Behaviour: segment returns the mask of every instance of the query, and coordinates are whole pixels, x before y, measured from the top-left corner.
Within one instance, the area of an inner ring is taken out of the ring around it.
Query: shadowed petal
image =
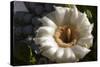
[[[55,11],[50,13],[46,16],[51,20],[57,25],[56,21],[57,23],[57,21],[55,13]]]
[[[42,19],[38,19],[43,23],[44,26],[48,26],[52,27],[56,29],[57,27],[55,23],[50,19],[48,17],[44,16]]]
[[[47,57],[51,60],[54,61],[56,59],[55,54],[58,49],[58,47],[53,47],[49,49],[44,51],[42,54],[42,55]]]

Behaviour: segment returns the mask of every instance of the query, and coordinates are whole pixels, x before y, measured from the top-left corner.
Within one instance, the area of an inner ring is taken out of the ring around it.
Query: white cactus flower
[[[66,7],[54,6],[55,7],[55,11],[50,13],[46,16],[43,16],[45,17],[39,19],[43,24],[44,25],[37,30],[37,34],[35,38],[34,39],[35,43],[40,45],[41,54],[44,56],[45,56],[51,60],[51,61],[60,62],[74,62],[79,61],[79,59],[83,58],[86,54],[90,52],[90,49],[89,49],[92,45],[93,41],[93,37],[91,33],[93,28],[93,24],[90,23],[88,19],[86,14],[85,13],[81,13],[76,7],[77,6],[74,6],[71,8]]]

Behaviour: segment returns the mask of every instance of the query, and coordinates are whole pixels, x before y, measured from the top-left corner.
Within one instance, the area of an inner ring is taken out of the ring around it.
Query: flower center
[[[74,46],[77,40],[77,34],[76,33],[78,32],[71,27],[69,26],[59,26],[56,31],[54,37],[56,41],[57,42],[59,47],[64,47],[64,48],[73,46],[73,44]]]

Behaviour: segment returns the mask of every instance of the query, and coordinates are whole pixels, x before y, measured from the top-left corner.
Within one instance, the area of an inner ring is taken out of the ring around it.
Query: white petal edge
[[[63,24],[63,22],[65,15],[67,9],[59,6],[59,7],[54,6],[54,7],[56,11],[55,10],[56,20],[57,20],[56,24],[59,25]]]
[[[44,16],[41,20],[41,18],[37,19],[40,20],[44,26],[48,26],[52,27],[56,29],[57,27],[55,23],[50,19],[48,17]]]
[[[55,29],[53,27],[43,26],[39,28],[36,32],[37,32],[36,37],[48,36],[49,35],[54,35],[55,31]]]
[[[52,61],[55,61],[56,57],[55,58],[55,54],[58,49],[58,47],[53,47],[49,49],[44,51],[42,54],[42,55],[47,57],[48,58]]]
[[[76,46],[72,47],[73,52],[75,53],[76,57],[80,59],[81,58],[86,57],[84,56],[90,52],[90,49],[83,47],[82,47],[78,45],[74,45]]]
[[[76,57],[74,53],[71,48],[65,48],[64,50],[64,54],[62,60],[62,62],[73,62],[77,61]]]

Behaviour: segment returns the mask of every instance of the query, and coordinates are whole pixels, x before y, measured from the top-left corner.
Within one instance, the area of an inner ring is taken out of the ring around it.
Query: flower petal
[[[78,17],[76,21],[77,22],[77,26],[84,27],[91,25],[90,24],[89,20],[88,19],[86,14],[84,13],[79,12]]]
[[[44,37],[36,38],[35,39],[35,43],[40,45],[40,51],[42,51],[48,49],[52,47],[58,47],[57,43],[56,42],[52,36],[42,36]]]
[[[57,27],[55,23],[50,19],[48,17],[44,16],[42,19],[38,19],[43,23],[44,26],[48,26],[52,27],[56,29]]]
[[[56,10],[55,13],[57,21],[56,24],[61,25],[63,22],[65,16],[66,10],[66,8],[60,7],[58,7],[54,6]]]
[[[73,6],[72,10],[71,11],[71,18],[70,16],[71,20],[70,19],[71,23],[71,24],[75,24],[76,22],[75,21],[77,20],[79,11],[78,10],[76,6]]]
[[[90,52],[90,49],[83,47],[82,47],[78,45],[74,45],[76,46],[72,47],[72,49],[75,54],[77,58],[83,58],[86,54]]]
[[[86,14],[87,13],[83,13],[84,17],[82,23],[83,21],[82,25],[85,26],[90,25],[89,19],[88,18]]]
[[[50,35],[54,35],[55,31],[55,29],[51,27],[45,26],[41,27],[37,30],[37,32],[36,37],[40,37]]]
[[[92,35],[88,35],[88,36],[83,37],[78,40],[77,44],[78,44],[84,47],[89,48],[93,45],[93,36]]]
[[[91,35],[91,34],[94,24],[90,24],[89,26],[81,27],[78,28],[78,30],[80,37],[85,37],[83,36]]]
[[[75,54],[74,53],[71,48],[65,48],[64,50],[64,54],[62,60],[62,62],[75,62],[76,60]]]
[[[66,11],[63,22],[63,25],[67,25],[71,24],[71,15],[72,13],[70,8],[66,8]]]
[[[75,22],[78,27],[80,24],[82,24],[83,20],[85,16],[84,13],[82,13],[78,11],[78,16],[74,22]]]
[[[86,14],[84,13],[82,13],[78,11],[79,12],[75,14],[77,14],[75,18],[72,16],[74,18],[71,18],[71,25],[77,26],[76,27],[76,28],[81,29],[82,28],[86,28],[84,27],[90,26],[90,23],[88,19]],[[76,10],[76,12],[77,12],[77,11]],[[73,14],[72,13],[72,15],[73,15]]]
[[[55,11],[52,12],[48,14],[47,13],[47,17],[51,20],[56,24],[57,20],[56,18]]]
[[[55,55],[56,59],[56,62],[62,62],[62,60],[64,53],[64,48],[60,48],[60,46]]]
[[[42,53],[42,55],[47,57],[51,60],[54,61],[56,59],[55,54],[58,49],[58,47],[53,47],[51,48],[50,48]]]

